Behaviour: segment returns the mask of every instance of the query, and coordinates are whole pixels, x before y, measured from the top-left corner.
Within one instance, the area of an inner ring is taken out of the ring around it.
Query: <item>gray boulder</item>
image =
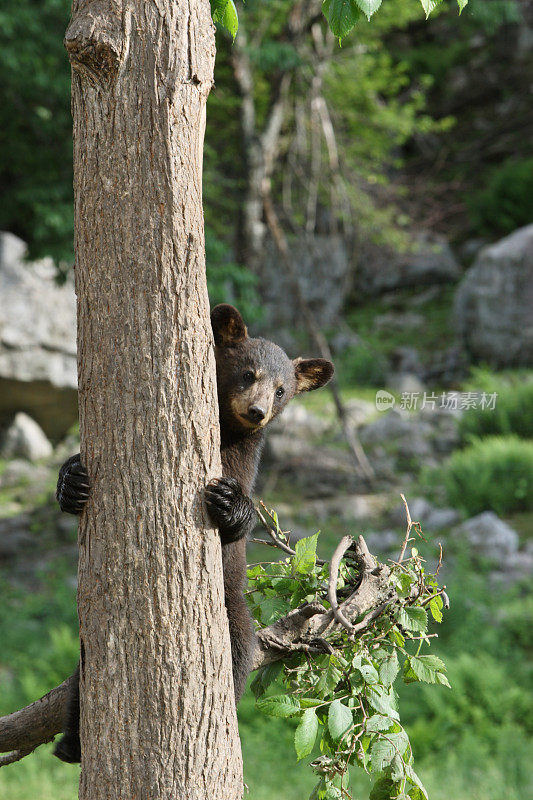
[[[428,232],[420,234],[409,251],[405,253],[398,253],[391,249],[376,246],[368,243],[363,245],[358,266],[357,283],[360,290],[366,294],[375,295],[401,288],[413,287],[418,288],[429,285],[450,283],[459,279],[461,271],[446,239]]]
[[[518,534],[492,511],[486,511],[466,521],[454,530],[454,537],[459,540],[466,539],[475,553],[496,562],[503,568],[508,560],[514,558],[518,550],[519,542]]]
[[[520,229],[496,243],[482,250],[460,284],[455,298],[454,311],[457,329],[463,345],[469,354],[479,360],[484,360],[498,367],[511,366],[525,366],[533,364],[533,224]]]
[[[407,412],[395,409],[390,409],[375,420],[364,426],[360,431],[361,442],[366,445],[372,445],[384,442],[394,441],[411,436],[413,428],[412,422]]]
[[[30,417],[23,412],[19,412],[5,433],[0,450],[0,454],[5,458],[22,458],[32,461],[48,458],[52,453],[52,446],[40,426]]]
[[[6,426],[17,411],[23,411],[36,420],[50,438],[60,438],[77,418],[76,313],[74,288],[71,281],[60,287],[54,280],[55,270],[50,258],[31,263],[25,261],[26,245],[11,233],[0,233],[0,382],[0,426]]]
[[[291,238],[289,242],[290,256],[294,264],[298,265],[298,281],[300,290],[312,311],[317,324],[321,328],[337,328],[349,284],[349,261],[343,237],[338,235],[312,235]],[[254,328],[294,354],[299,345],[297,332],[302,330],[302,320],[298,300],[294,292],[291,278],[272,240],[267,238],[265,244],[265,253],[261,270],[259,291],[264,311],[264,319]]]
[[[315,414],[309,411],[301,404],[297,402],[293,402],[284,410],[283,414],[275,419],[269,429],[272,434],[287,436],[294,440],[299,438],[308,443],[318,436],[322,435],[327,431],[332,428],[332,423],[329,418]]]

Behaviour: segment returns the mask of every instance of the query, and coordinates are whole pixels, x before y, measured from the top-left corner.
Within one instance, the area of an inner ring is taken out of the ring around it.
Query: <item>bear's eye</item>
[[[245,371],[243,375],[243,379],[244,383],[248,384],[252,384],[255,380],[255,376],[253,372],[254,371],[248,370],[246,371]]]
[[[283,387],[279,387],[276,391],[275,394],[277,398],[282,398],[285,392],[285,391]]]

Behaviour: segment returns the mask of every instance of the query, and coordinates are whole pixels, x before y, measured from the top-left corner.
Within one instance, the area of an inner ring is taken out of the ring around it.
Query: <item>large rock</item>
[[[343,236],[335,235],[311,235],[289,239],[290,257],[297,267],[299,290],[312,311],[319,328],[337,328],[349,284],[349,261]],[[292,279],[272,240],[267,238],[265,245],[265,253],[261,271],[259,290],[264,312],[263,319],[253,328],[273,340],[293,354],[301,347],[297,334],[302,331],[302,314],[293,286]]]
[[[0,233],[0,426],[7,426],[16,412],[23,411],[36,420],[50,438],[59,439],[77,418],[76,315],[75,293],[71,281],[60,287],[55,283],[55,269],[50,259],[31,263],[24,260],[26,245],[11,233]]]
[[[408,498],[409,511],[412,520],[420,523],[423,531],[430,534],[436,531],[451,527],[457,524],[460,518],[459,512],[452,508],[437,508],[424,498],[418,497]],[[395,505],[389,513],[388,518],[389,522],[398,527],[406,526],[406,514],[404,505],[400,502]]]
[[[518,551],[519,541],[518,534],[492,511],[486,511],[472,517],[454,530],[454,537],[460,541],[466,539],[476,554],[498,563],[503,568],[506,561],[514,557]]]
[[[460,268],[446,240],[442,237],[423,232],[417,239],[407,253],[398,253],[392,250],[367,243],[362,246],[357,273],[357,287],[365,294],[374,295],[401,288],[418,288],[429,285],[450,283],[458,280],[461,273]]]
[[[395,408],[391,407],[377,418],[359,429],[360,440],[366,450],[377,473],[387,478],[387,470],[393,475],[402,472],[418,473],[424,466],[434,467],[438,465],[444,456],[453,450],[459,443],[457,422],[460,412],[450,412],[446,409],[426,407],[416,412],[408,412],[400,405]],[[419,406],[424,403],[423,394],[418,396]],[[384,473],[380,468],[380,463],[388,468]]]
[[[524,366],[533,364],[533,224],[516,231],[507,237],[481,251],[459,286],[455,300],[455,318],[460,337],[467,352],[476,359],[486,361],[496,366]]]
[[[24,458],[30,461],[35,461],[47,458],[52,455],[52,447],[40,426],[30,417],[22,412],[18,412],[8,430],[5,433],[0,450],[0,454],[5,458]]]

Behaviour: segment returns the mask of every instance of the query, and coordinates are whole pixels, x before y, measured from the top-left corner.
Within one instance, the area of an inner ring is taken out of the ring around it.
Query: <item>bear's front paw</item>
[[[215,526],[219,528],[221,538],[224,543],[235,541],[244,537],[252,526],[255,514],[252,500],[244,494],[238,481],[232,478],[218,478],[208,484],[205,495],[207,509],[211,520]]]
[[[89,497],[90,484],[88,476],[84,466],[80,463],[80,455],[76,454],[67,460],[60,469],[56,492],[56,498],[62,511],[76,515],[81,513]]]

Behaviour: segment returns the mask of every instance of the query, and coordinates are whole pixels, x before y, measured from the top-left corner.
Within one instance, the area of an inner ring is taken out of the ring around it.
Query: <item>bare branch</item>
[[[379,606],[371,611],[358,623],[352,626],[352,634],[359,633],[365,629],[381,615],[386,608],[389,602],[384,602]]]
[[[439,591],[423,599],[419,605],[424,606],[431,602],[434,599],[440,596],[444,598],[448,599],[446,592],[446,586],[443,586]],[[448,602],[449,605],[449,599]]]
[[[256,507],[256,513],[263,526],[273,542],[262,541],[262,543],[276,547],[293,556],[297,554],[292,548],[282,541],[269,524],[267,520],[260,510],[260,509]]]
[[[282,550],[292,556],[296,555],[296,551],[289,546],[287,542],[290,534],[290,531],[282,532],[286,537],[287,541],[284,542],[280,537],[278,533],[270,524],[259,508],[256,507],[255,509],[259,519],[272,541],[270,542],[265,540],[257,539],[250,540],[256,543],[263,544],[270,546],[274,546]],[[260,505],[264,510],[267,516],[272,519],[272,515],[268,510],[263,501],[260,501]],[[322,565],[326,563],[323,559],[316,558],[316,563]]]
[[[38,745],[34,745],[36,746],[28,749],[22,749],[13,751],[1,756],[0,757],[0,767],[8,765],[16,762],[20,760],[30,754],[35,750]]]
[[[401,563],[403,559],[407,545],[410,539],[410,533],[412,525],[412,522],[408,505],[405,496],[401,493],[401,497],[405,507],[407,521],[407,525],[405,537],[402,546],[398,560],[398,563]]]
[[[442,545],[439,541],[438,545],[439,547],[439,558],[437,566],[435,573],[435,576],[438,576],[440,568],[441,568],[443,555],[443,550]]]
[[[69,678],[60,685],[30,705],[7,716],[0,718],[0,752],[9,754],[0,761],[0,766],[11,763],[27,755],[41,744],[51,741],[56,734],[60,733],[62,729],[67,697],[72,678]]]
[[[299,283],[296,268],[291,257],[286,238],[279,223],[269,191],[264,193],[263,200],[266,221],[274,241],[288,271],[292,287],[307,330],[310,337],[315,343],[322,357],[328,360],[333,360],[330,348],[324,335],[317,325],[313,314],[304,296]],[[357,436],[348,423],[348,416],[334,375],[328,385],[333,397],[335,406],[346,442],[353,457],[356,468],[370,484],[375,480],[375,473],[367,457]]]
[[[336,589],[338,578],[338,572],[342,558],[346,551],[353,543],[353,538],[350,536],[345,536],[340,541],[335,550],[330,563],[328,587],[328,597],[335,619],[351,633],[353,632],[353,626],[345,617],[338,605]]]

